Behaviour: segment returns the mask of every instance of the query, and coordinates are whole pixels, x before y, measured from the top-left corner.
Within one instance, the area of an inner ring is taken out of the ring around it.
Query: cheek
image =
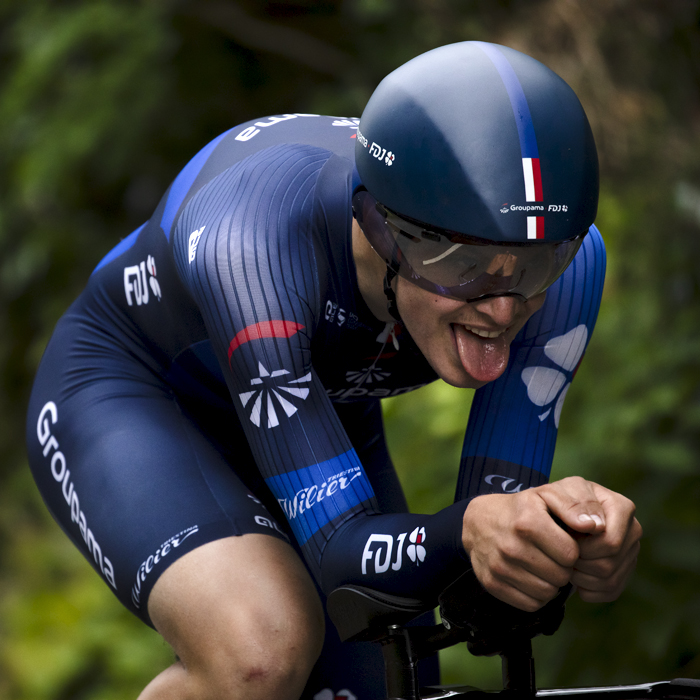
[[[512,326],[511,335],[511,341],[535,313],[541,309],[546,299],[546,291],[529,300],[524,304],[521,312],[518,316],[516,323]]]
[[[448,324],[442,323],[443,313],[439,303],[429,299],[416,299],[414,303],[404,306],[406,313],[399,307],[401,315],[407,330],[420,347],[425,354],[431,344],[440,334],[443,325],[448,328]]]
[[[396,290],[397,302],[401,316],[407,325],[411,323],[414,327],[418,325],[422,328],[415,328],[416,332],[422,330],[423,334],[430,332],[428,327],[434,327],[440,324],[441,320],[446,319],[454,314],[456,309],[465,303],[440,296],[423,289],[398,276]]]
[[[531,298],[525,305],[526,309],[526,321],[535,313],[540,310],[546,300],[547,292],[545,291],[535,297]]]

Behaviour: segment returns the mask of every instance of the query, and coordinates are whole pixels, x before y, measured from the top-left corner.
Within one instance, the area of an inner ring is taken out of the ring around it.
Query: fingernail
[[[594,518],[587,514],[581,514],[579,517],[579,521],[583,522],[587,522],[593,520]]]
[[[592,515],[591,517],[598,527],[599,526],[604,526],[604,520],[598,515]]]

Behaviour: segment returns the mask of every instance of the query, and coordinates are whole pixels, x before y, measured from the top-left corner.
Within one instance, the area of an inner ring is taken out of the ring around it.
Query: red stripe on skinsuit
[[[238,347],[252,340],[267,338],[288,338],[294,335],[300,330],[304,328],[304,326],[295,322],[291,322],[283,320],[275,320],[271,321],[265,321],[250,325],[238,332],[229,345],[228,354],[229,362],[232,354]]]

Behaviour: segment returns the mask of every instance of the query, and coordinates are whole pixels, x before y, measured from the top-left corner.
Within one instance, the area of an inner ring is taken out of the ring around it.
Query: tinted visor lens
[[[353,198],[353,207],[357,220],[374,249],[396,273],[431,292],[461,300],[471,301],[486,297],[510,294],[528,299],[544,291],[562,274],[577,252],[585,234],[557,243],[534,242],[512,243],[496,243],[454,232],[434,231],[405,220],[382,207],[367,191],[359,191]]]

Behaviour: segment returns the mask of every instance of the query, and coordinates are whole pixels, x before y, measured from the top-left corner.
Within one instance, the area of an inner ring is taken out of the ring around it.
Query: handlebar
[[[532,638],[541,634],[551,635],[559,628],[564,615],[564,605],[571,592],[570,584],[561,589],[557,597],[536,612],[528,613],[500,601],[486,591],[475,576],[474,571],[470,569],[451,584],[438,596],[442,625],[447,630],[454,630],[456,635],[464,637],[473,655],[494,655],[518,641]],[[329,595],[327,605],[329,614],[343,641],[379,641],[391,625],[404,625],[435,606],[433,602],[401,597],[357,585],[346,585],[335,590]]]
[[[454,644],[465,642],[473,655],[502,655],[504,688],[534,696],[536,691],[531,639],[540,634],[552,635],[559,627],[564,615],[564,605],[571,591],[570,585],[562,589],[556,598],[534,613],[524,612],[498,600],[486,591],[470,568],[438,596],[442,624],[430,627],[404,627],[412,619],[433,608],[431,602],[399,597],[359,586],[349,585],[334,590],[328,597],[327,609],[342,641],[372,641],[381,643],[386,667],[388,697],[416,700],[420,697],[417,672],[418,661]]]
[[[481,585],[471,569],[444,590],[438,598],[442,623],[434,626],[405,627],[409,621],[434,607],[434,602],[395,596],[360,586],[346,585],[335,590],[328,596],[327,609],[342,641],[371,641],[381,643],[385,664],[387,695],[388,700],[465,700],[487,700],[486,693],[475,688],[450,689],[438,688],[421,689],[418,682],[417,665],[419,660],[460,642],[466,642],[471,653],[477,655],[502,655],[503,692],[511,698],[518,696],[535,700],[700,700],[700,681],[692,679],[677,679],[637,685],[538,691],[536,687],[531,639],[540,634],[551,635],[560,627],[564,614],[564,607],[572,586],[565,586],[555,598],[535,613],[527,613],[495,599]]]

